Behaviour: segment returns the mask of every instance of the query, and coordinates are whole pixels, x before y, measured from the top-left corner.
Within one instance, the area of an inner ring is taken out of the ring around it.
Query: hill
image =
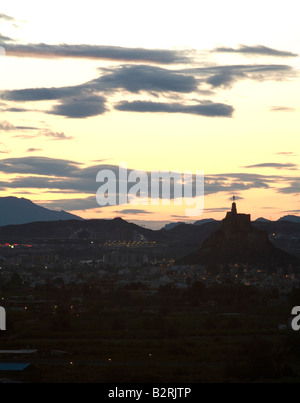
[[[275,246],[270,240],[268,235],[268,231],[261,230],[251,224],[250,218],[250,214],[238,214],[236,210],[236,205],[233,201],[231,211],[227,213],[226,217],[222,220],[220,228],[212,232],[208,238],[204,241],[198,250],[187,255],[180,260],[181,263],[192,264],[224,264],[235,263],[271,265],[282,265],[286,266],[290,264],[298,265],[300,261],[297,257],[286,252]],[[256,225],[267,224],[266,222],[262,223],[257,222]]]
[[[62,240],[83,239],[114,240],[122,240],[120,241],[132,240],[136,237],[143,236],[149,240],[160,240],[159,232],[144,228],[132,223],[127,222],[121,218],[103,219],[79,220],[66,220],[42,222],[35,222],[18,225],[12,225],[0,227],[0,241],[21,243],[23,241],[45,240],[58,239]]]

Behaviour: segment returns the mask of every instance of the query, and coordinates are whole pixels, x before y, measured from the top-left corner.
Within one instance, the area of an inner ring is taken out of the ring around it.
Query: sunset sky
[[[1,196],[25,197],[44,207],[68,211],[85,218],[112,218],[117,216],[153,228],[159,228],[171,221],[193,222],[197,219],[209,218],[222,219],[229,208],[233,194],[237,199],[238,212],[250,213],[253,220],[259,217],[275,220],[286,214],[300,214],[299,154],[300,150],[300,84],[299,75],[300,47],[299,0],[275,1],[246,1],[152,0],[68,1],[11,0],[2,2],[0,8],[0,67],[1,81],[0,104],[0,180]],[[205,177],[204,212],[198,217],[187,217],[182,206],[127,205],[99,207],[96,201],[96,175],[99,170],[118,167],[124,161],[130,169],[150,172],[156,170],[168,171],[203,170]]]

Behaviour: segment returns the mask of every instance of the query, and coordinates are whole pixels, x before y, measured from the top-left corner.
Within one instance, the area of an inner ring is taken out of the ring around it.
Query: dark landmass
[[[23,224],[38,221],[45,221],[68,220],[74,219],[79,220],[84,220],[80,217],[64,211],[56,211],[47,209],[36,204],[29,200],[29,199],[13,197],[2,197],[0,200],[0,226]]]

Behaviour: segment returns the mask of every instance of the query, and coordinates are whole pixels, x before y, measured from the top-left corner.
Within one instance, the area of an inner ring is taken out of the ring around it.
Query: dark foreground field
[[[0,362],[29,362],[36,369],[34,379],[18,374],[19,380],[57,383],[64,382],[112,383],[117,382],[158,383],[187,382],[193,383],[216,382],[300,382],[300,335],[288,326],[294,295],[288,295],[284,302],[267,292],[239,285],[214,286],[207,290],[198,285],[198,289],[183,291],[165,288],[152,295],[145,295],[138,290],[119,290],[106,296],[86,295],[81,301],[81,307],[77,306],[69,289],[53,290],[39,290],[39,297],[50,302],[39,309],[29,304],[20,311],[7,309],[7,330],[0,333],[1,350],[36,349],[30,354],[0,354]]]

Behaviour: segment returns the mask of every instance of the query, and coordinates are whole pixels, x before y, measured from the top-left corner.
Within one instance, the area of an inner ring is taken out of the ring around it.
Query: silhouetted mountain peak
[[[73,219],[78,220],[83,220],[81,217],[71,214],[62,210],[60,211],[51,210],[33,203],[32,201],[23,197],[19,198],[12,196],[6,197],[0,197],[0,226],[13,225],[23,224],[32,222],[41,221],[71,220]]]
[[[300,218],[299,216],[291,215],[288,215],[284,216],[278,219],[278,221],[285,221],[296,222],[300,223]]]

